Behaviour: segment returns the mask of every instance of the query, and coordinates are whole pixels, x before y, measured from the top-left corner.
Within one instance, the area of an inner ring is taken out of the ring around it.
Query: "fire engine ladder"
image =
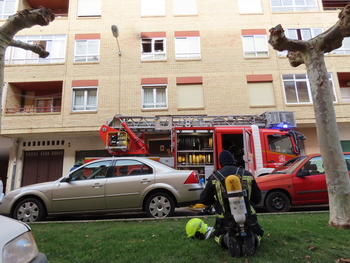
[[[226,126],[235,126],[239,125],[241,126],[256,125],[261,128],[266,128],[273,124],[284,122],[286,122],[296,127],[294,112],[290,111],[270,111],[259,115],[227,115],[223,116],[219,115],[215,116],[201,115],[160,115],[144,117],[146,116],[132,116],[116,115],[108,121],[107,125],[115,129],[123,130],[122,122],[125,122],[131,130],[139,132],[154,131],[168,131],[175,127],[203,127]]]

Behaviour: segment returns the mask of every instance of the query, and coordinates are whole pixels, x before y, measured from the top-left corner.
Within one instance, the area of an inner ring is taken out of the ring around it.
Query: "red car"
[[[310,155],[300,156],[289,160],[275,170],[270,174],[255,178],[261,190],[262,199],[256,208],[264,208],[269,212],[286,212],[290,210],[291,206],[308,205],[328,204],[328,193],[322,158],[320,154],[312,154]],[[344,153],[346,164],[349,171],[350,165],[350,153]]]

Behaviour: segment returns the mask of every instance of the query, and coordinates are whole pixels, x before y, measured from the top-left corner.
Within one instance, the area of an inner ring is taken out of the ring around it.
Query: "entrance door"
[[[24,154],[23,170],[22,175],[22,181],[21,186],[25,186],[31,184],[39,183],[44,182],[56,180],[62,176],[63,162],[64,150],[46,150],[44,151],[25,151]]]

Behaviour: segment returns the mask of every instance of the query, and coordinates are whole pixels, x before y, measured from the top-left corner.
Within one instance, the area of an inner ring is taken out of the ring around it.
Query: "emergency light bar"
[[[297,127],[291,125],[291,124],[283,122],[281,123],[275,124],[271,124],[270,123],[269,128],[272,129],[287,130],[292,129]]]
[[[295,115],[293,111],[269,111],[262,114],[265,116],[266,120],[266,126],[270,128],[271,129],[281,129],[286,130],[296,128],[296,122]]]

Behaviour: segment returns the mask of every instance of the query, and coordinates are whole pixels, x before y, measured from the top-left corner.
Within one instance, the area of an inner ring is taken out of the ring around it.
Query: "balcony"
[[[5,114],[12,114],[25,113],[29,114],[46,113],[61,113],[62,93],[62,89],[63,81],[52,81],[50,82],[16,82],[8,83],[6,95]]]
[[[67,17],[68,15],[69,0],[27,0],[26,3],[25,8],[30,8],[37,9],[41,6],[43,6],[46,8],[50,8],[53,13],[54,13],[56,17]]]
[[[61,106],[50,106],[48,107],[40,107],[22,108],[6,108],[5,114],[25,113],[46,113],[61,112]]]
[[[341,10],[345,7],[348,2],[349,1],[339,0],[322,0],[323,9],[328,11],[332,10],[336,10],[340,11]]]

